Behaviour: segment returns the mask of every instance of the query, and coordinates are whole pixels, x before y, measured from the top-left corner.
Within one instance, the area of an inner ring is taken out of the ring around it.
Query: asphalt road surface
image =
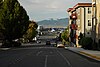
[[[88,59],[74,53],[69,51],[62,48],[51,47],[47,46],[42,46],[44,47],[40,46],[42,47],[36,47],[20,48],[15,48],[5,51],[0,51],[0,67],[100,67],[100,63],[98,62],[94,62]]]
[[[0,67],[100,67],[100,62],[96,62],[92,61],[87,58],[83,57],[68,50],[63,49],[65,48],[60,48],[49,46],[51,45],[47,46],[45,45],[45,41],[49,39],[52,40],[54,36],[49,33],[49,35],[47,34],[43,36],[40,36],[41,43],[37,44],[38,43],[34,43],[28,44],[30,43],[24,44],[22,45],[33,45],[29,47],[26,47],[28,46],[17,48],[12,48],[8,50],[0,51]]]

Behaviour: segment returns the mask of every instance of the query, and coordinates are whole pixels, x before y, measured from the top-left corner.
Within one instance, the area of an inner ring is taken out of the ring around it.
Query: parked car
[[[41,43],[40,39],[39,41],[38,39],[37,43]]]
[[[47,40],[46,43],[46,45],[51,45],[51,44],[50,40]]]

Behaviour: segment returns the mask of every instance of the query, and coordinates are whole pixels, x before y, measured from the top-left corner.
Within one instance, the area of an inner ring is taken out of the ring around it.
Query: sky
[[[27,13],[29,16],[30,20],[38,21],[52,19],[50,18],[57,19],[64,18],[68,17],[68,14],[66,10],[69,8],[70,8],[76,5],[76,4],[82,2],[80,3],[85,2],[89,2],[90,3],[93,1],[91,0],[17,0],[20,2],[21,6],[23,6],[27,12]]]

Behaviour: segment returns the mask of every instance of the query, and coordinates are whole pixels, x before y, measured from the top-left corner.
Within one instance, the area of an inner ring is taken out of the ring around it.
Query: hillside
[[[63,19],[59,19],[55,20],[53,19],[47,20],[43,20],[38,22],[37,21],[38,25],[43,25],[45,27],[66,27],[68,24],[68,18],[61,18]]]

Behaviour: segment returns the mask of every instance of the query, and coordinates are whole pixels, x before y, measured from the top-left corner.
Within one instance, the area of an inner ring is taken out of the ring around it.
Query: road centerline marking
[[[43,67],[47,67],[47,65],[48,55],[46,55],[45,62],[45,66]]]

